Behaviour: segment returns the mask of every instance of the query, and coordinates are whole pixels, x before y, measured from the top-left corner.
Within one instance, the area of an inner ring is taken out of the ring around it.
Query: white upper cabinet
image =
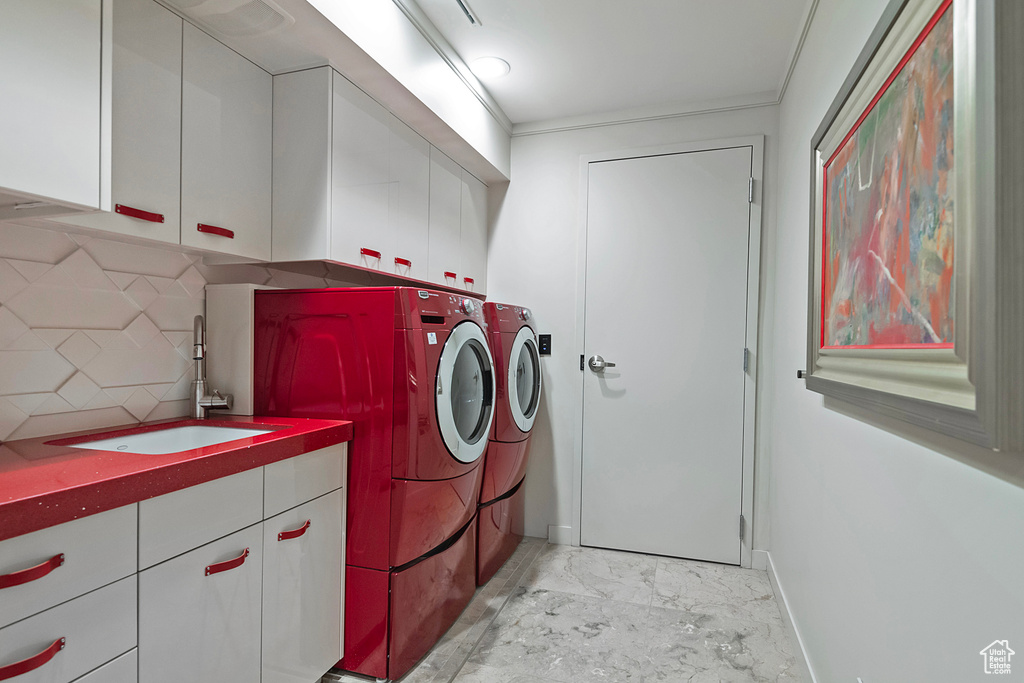
[[[182,19],[151,0],[113,0],[112,128],[111,195],[112,211],[78,215],[66,218],[62,222],[177,244],[180,239],[180,176]]]
[[[429,229],[428,280],[456,287],[463,287],[459,272],[461,267],[461,253],[462,169],[446,155],[432,147],[430,151],[429,218]]]
[[[104,169],[103,145],[108,144],[103,128],[102,48],[103,8],[101,0],[1,0],[0,5],[0,94],[0,131],[0,218],[61,213],[51,202],[83,209],[104,208],[109,199],[109,168]],[[24,205],[33,198],[45,201],[34,210]]]
[[[316,260],[329,257],[331,245],[331,179],[332,101],[332,68],[324,67],[275,76],[273,98],[273,179],[272,260],[277,261]]]
[[[271,196],[273,79],[269,74],[191,25],[185,23],[183,41],[182,133],[181,176],[181,244],[254,259],[269,260],[271,255]]]
[[[274,77],[274,185],[273,260],[278,261],[326,259],[418,279],[427,279],[427,233],[429,190],[429,144],[370,97],[328,66]]]
[[[462,170],[461,205],[461,255],[459,279],[459,285],[470,291],[479,292],[486,292],[486,274],[488,231],[487,187],[467,171]]]
[[[390,129],[390,115],[383,107],[344,78],[335,75],[333,89],[333,109],[331,259],[379,270],[387,270],[386,261],[394,258],[395,234],[391,224]]]
[[[430,144],[392,115],[390,144],[391,212],[392,227],[395,235],[395,257],[387,265],[395,274],[422,280],[429,280],[428,265],[428,239]]]

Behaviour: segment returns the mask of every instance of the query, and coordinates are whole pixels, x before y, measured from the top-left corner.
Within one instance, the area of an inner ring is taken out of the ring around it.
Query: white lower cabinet
[[[342,631],[343,595],[341,577],[343,573],[342,553],[345,524],[342,490],[338,490],[270,518],[264,522],[263,616],[262,683],[311,683],[317,680],[342,657]]]
[[[256,524],[139,573],[139,652],[140,683],[178,683],[185,681],[228,683],[252,683],[260,680],[260,622],[262,570],[262,525]]]
[[[5,540],[0,543],[0,626],[5,626],[128,576],[134,577],[137,567],[137,506],[132,504]]]
[[[182,681],[229,683],[316,683],[343,655],[343,624],[346,444],[339,444],[140,502],[139,542],[142,570],[139,574],[139,682],[144,683],[178,683]]]
[[[131,576],[0,629],[0,680],[16,679],[18,683],[69,683],[135,647],[136,641],[137,588],[135,576]]]
[[[76,680],[75,683],[136,683],[138,679],[138,654],[137,649],[133,649],[125,654]]]

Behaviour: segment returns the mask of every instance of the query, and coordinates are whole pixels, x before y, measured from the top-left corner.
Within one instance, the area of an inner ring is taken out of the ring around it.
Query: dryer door
[[[519,331],[510,350],[507,383],[507,393],[511,415],[520,431],[527,433],[531,430],[535,420],[540,397],[541,381],[541,370],[539,360],[539,353],[534,333],[530,327],[524,326]]]
[[[458,460],[464,463],[474,462],[482,456],[486,448],[492,420],[495,391],[493,377],[493,362],[482,328],[472,321],[465,321],[454,327],[442,350],[436,380],[436,409],[439,428],[448,451]]]

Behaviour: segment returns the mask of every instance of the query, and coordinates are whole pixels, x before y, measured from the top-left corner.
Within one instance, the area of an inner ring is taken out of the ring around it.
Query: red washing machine
[[[524,516],[524,480],[528,453],[530,433],[536,417],[541,392],[541,370],[536,335],[530,310],[523,307],[488,302],[483,305],[491,352],[494,360],[496,389],[495,418],[486,455],[478,516],[477,583],[482,585],[491,578],[510,556],[523,538]]]
[[[407,672],[455,621],[475,592],[476,512],[495,399],[493,364],[486,340],[481,302],[438,291],[401,287],[257,291],[255,295],[255,409],[260,415],[349,419],[355,422],[349,457],[345,589],[345,655],[338,667],[382,679],[397,679]]]

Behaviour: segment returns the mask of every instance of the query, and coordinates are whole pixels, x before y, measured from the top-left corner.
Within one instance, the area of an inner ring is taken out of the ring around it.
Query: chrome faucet
[[[208,411],[214,409],[231,409],[234,397],[230,394],[223,396],[216,389],[210,395],[206,378],[205,355],[205,322],[202,314],[194,317],[194,350],[193,357],[195,361],[195,379],[192,383],[192,388],[190,400],[191,410],[191,418],[196,419],[206,419]]]

